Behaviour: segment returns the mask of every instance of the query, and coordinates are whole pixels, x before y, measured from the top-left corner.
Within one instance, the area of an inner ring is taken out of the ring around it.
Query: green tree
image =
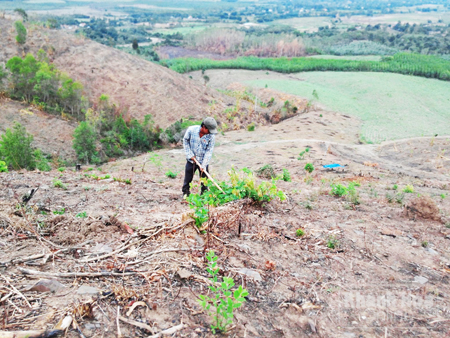
[[[0,157],[5,161],[7,165],[11,167],[15,170],[19,170],[23,168],[30,170],[34,170],[36,167],[36,163],[31,145],[33,141],[33,136],[27,133],[25,128],[19,122],[15,122],[13,129],[8,128],[5,133],[1,135],[0,146]]]
[[[21,21],[16,21],[15,24],[15,28],[17,33],[16,40],[20,45],[24,45],[26,41],[26,38],[27,32],[25,27]]]
[[[91,126],[87,121],[82,121],[75,130],[73,136],[73,147],[76,152],[78,159],[87,163],[95,163],[99,161],[97,152],[96,151],[96,144],[97,134],[93,126]]]

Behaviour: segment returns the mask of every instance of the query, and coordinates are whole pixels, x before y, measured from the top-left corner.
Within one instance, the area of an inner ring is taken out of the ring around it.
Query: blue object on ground
[[[341,168],[345,167],[344,165],[340,165],[340,164],[335,163],[333,164],[323,165],[323,167],[328,169],[335,168]]]

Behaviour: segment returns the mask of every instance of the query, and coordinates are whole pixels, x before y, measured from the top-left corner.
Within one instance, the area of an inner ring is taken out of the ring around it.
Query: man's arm
[[[212,136],[207,151],[206,151],[202,162],[201,165],[203,169],[206,169],[206,167],[209,163],[211,159],[215,144],[215,136]]]
[[[185,152],[186,158],[187,159],[191,159],[196,156],[195,155],[192,150],[190,144],[190,142],[191,132],[189,127],[183,138],[183,144]]]

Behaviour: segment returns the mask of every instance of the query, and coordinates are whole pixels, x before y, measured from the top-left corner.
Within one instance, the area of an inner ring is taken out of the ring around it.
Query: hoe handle
[[[211,176],[206,170],[205,168],[203,171],[207,176],[215,185],[223,194],[225,192],[222,189]],[[201,167],[201,166],[195,157],[193,159],[195,163],[196,163],[198,167],[199,166],[200,169]]]

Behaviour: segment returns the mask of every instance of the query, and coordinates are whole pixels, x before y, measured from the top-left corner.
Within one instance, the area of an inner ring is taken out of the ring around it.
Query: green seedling
[[[81,212],[75,215],[77,216],[74,217],[81,218],[86,218],[88,217],[86,211],[82,212]]]
[[[218,331],[222,333],[226,332],[227,328],[232,325],[234,316],[233,311],[242,306],[245,301],[245,297],[248,296],[248,291],[241,286],[241,285],[233,291],[232,290],[235,285],[234,280],[228,277],[223,277],[219,287],[218,279],[219,269],[217,266],[217,257],[213,251],[209,251],[206,257],[208,264],[207,272],[209,273],[212,284],[209,288],[213,296],[204,295],[200,295],[200,300],[198,300],[203,309],[212,317],[213,321],[211,328],[214,334]]]
[[[67,186],[63,183],[62,182],[62,181],[55,178],[53,181],[53,186],[57,188],[60,188],[64,190],[67,190]]]
[[[173,172],[169,170],[170,171],[168,171],[164,174],[169,178],[175,179],[176,178],[178,173],[174,172]]]
[[[408,193],[414,193],[414,189],[413,185],[407,185],[403,190],[403,192]]]
[[[297,237],[301,237],[305,235],[305,233],[303,229],[300,228],[296,230],[296,235]]]
[[[304,168],[308,173],[312,173],[314,171],[314,167],[312,163],[307,163]]]
[[[306,154],[309,153],[310,148],[307,147],[307,148],[299,153],[299,155],[297,159],[299,160],[303,160]]]
[[[65,208],[61,208],[60,210],[55,210],[54,209],[53,214],[58,215],[63,215],[65,212]]]

